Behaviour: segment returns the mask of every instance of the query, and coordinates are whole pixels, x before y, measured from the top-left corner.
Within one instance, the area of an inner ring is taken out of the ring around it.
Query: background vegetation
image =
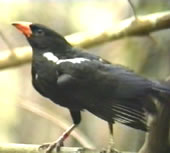
[[[0,55],[6,52],[11,52],[13,48],[24,46],[28,45],[24,37],[15,29],[11,26],[11,22],[20,20],[41,23],[46,25],[54,29],[64,36],[75,32],[90,31],[99,31],[112,26],[122,20],[133,15],[132,10],[127,0],[35,0],[0,0]],[[30,63],[16,68],[11,68],[0,71],[0,113],[0,142],[26,143],[39,144],[55,140],[64,130],[67,126],[71,124],[71,119],[67,109],[55,105],[39,95],[33,88],[31,84]],[[150,34],[151,37],[146,36],[140,37],[129,37],[119,40],[107,43],[88,49],[88,51],[99,55],[113,63],[122,64],[132,69],[138,73],[148,78],[155,79],[165,79],[170,73],[170,43],[169,30],[164,30]],[[87,112],[83,112],[83,120],[79,127],[80,134],[85,136],[90,145],[100,149],[108,144],[109,136],[106,122]],[[135,151],[139,149],[144,140],[144,133],[124,126],[116,123],[115,128],[116,145],[118,149],[123,150]],[[147,14],[170,9],[170,2],[167,0],[132,0],[138,15]],[[66,141],[66,146],[78,146],[83,145],[76,139],[72,137]],[[51,118],[39,112],[39,110],[45,111],[48,114],[56,119],[54,124]],[[8,41],[4,41],[5,37]]]

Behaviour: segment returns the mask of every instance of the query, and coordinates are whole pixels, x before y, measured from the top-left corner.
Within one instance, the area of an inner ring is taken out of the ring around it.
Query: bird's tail
[[[163,82],[153,82],[153,86],[152,86],[154,97],[158,98],[159,102],[164,103],[169,103],[170,105],[170,81],[165,81]]]

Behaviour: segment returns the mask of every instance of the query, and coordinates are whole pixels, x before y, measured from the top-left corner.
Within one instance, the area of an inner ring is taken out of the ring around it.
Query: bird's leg
[[[113,123],[108,123],[110,136],[109,146],[107,152],[110,153],[119,153],[119,151],[115,149],[114,136],[113,127]]]
[[[74,129],[79,124],[81,120],[81,116],[80,111],[74,111],[70,110],[70,113],[73,120],[73,124],[60,136],[57,140],[53,142],[48,144],[44,144],[39,147],[39,149],[46,149],[46,153],[50,153],[56,146],[57,151],[59,151],[60,147],[64,145],[63,144],[66,139]]]
[[[72,124],[59,138],[55,141],[51,143],[41,145],[39,148],[40,149],[46,149],[46,153],[50,153],[56,146],[57,151],[59,151],[60,147],[63,146],[64,141],[65,141],[73,130],[77,125],[76,124]]]

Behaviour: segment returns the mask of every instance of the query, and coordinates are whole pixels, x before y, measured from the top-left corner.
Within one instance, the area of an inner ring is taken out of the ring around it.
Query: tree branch
[[[156,109],[156,113],[151,115],[149,115],[148,121],[149,131],[146,135],[145,137],[145,141],[139,152],[140,153],[169,153],[170,151],[169,137],[170,131],[170,110],[169,112],[170,104],[169,102],[170,96],[168,95],[161,94],[162,99],[163,103],[161,103],[155,99],[154,102],[155,107]],[[166,85],[170,85],[170,77],[168,77],[165,81]]]
[[[84,48],[88,48],[96,45],[101,44],[108,41],[111,41],[123,38],[127,36],[138,36],[147,35],[151,33],[152,32],[156,31],[170,28],[170,11],[166,11],[168,12],[164,12],[156,13],[144,16],[138,16],[138,20],[134,20],[136,19],[133,17],[126,19],[122,21],[116,25],[106,30],[102,30],[105,32],[91,33],[81,33],[73,34],[69,36],[66,36],[66,38],[72,45],[77,46]]]
[[[13,47],[9,41],[6,37],[4,33],[3,35],[3,32],[0,31],[0,36],[5,43],[6,43],[9,50],[13,53]]]
[[[91,33],[85,32],[73,34],[65,37],[73,46],[76,46],[84,48],[88,48],[102,43],[119,39],[123,38],[127,36],[136,36],[147,35],[151,33],[152,32],[160,30],[167,29],[170,27],[170,11],[166,11],[168,12],[162,12],[148,15],[144,16],[138,16],[138,20],[137,20],[133,17],[124,20],[109,29],[103,29],[103,31],[96,33]],[[29,47],[24,47],[22,48],[16,48],[14,51],[14,55],[10,52],[6,51],[0,53],[0,69],[21,65],[27,63],[31,61],[31,48]]]
[[[31,49],[31,47],[23,47],[19,48],[14,49],[14,51],[13,52],[7,51],[1,51],[0,54],[0,69],[4,69],[6,68],[18,66],[24,64],[25,64],[31,61],[32,54]]]
[[[170,119],[170,110],[169,112],[170,105],[161,104],[158,102],[157,104],[156,102],[157,112],[154,116],[151,117],[150,115],[149,119],[148,124],[149,122],[149,127],[150,127],[149,131],[146,135],[144,144],[140,150],[139,153],[169,153],[170,151],[170,147],[168,139],[169,139],[169,135]]]
[[[3,153],[45,153],[45,150],[39,150],[39,145],[23,144],[0,144],[0,152]],[[60,153],[101,153],[100,151],[87,149],[86,148],[76,147],[61,147],[61,149]],[[52,152],[53,153],[57,153],[54,149]],[[124,153],[131,153],[129,152],[121,152]]]

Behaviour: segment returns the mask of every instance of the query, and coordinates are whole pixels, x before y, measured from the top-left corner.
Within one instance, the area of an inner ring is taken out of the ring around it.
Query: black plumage
[[[124,67],[118,65],[114,65],[99,57],[83,51],[80,49],[73,48],[62,36],[50,29],[42,25],[30,23],[26,25],[22,23],[15,23],[14,25],[21,31],[23,32],[33,49],[32,70],[32,82],[36,90],[42,95],[50,99],[55,103],[65,107],[69,109],[74,123],[75,125],[79,124],[81,120],[81,116],[80,112],[83,110],[87,110],[97,116],[105,120],[111,124],[116,121],[131,127],[145,131],[147,130],[146,120],[146,116],[145,112],[153,113],[154,111],[153,99],[159,99],[161,94],[170,94],[170,88],[158,82],[154,82],[138,75]]]

